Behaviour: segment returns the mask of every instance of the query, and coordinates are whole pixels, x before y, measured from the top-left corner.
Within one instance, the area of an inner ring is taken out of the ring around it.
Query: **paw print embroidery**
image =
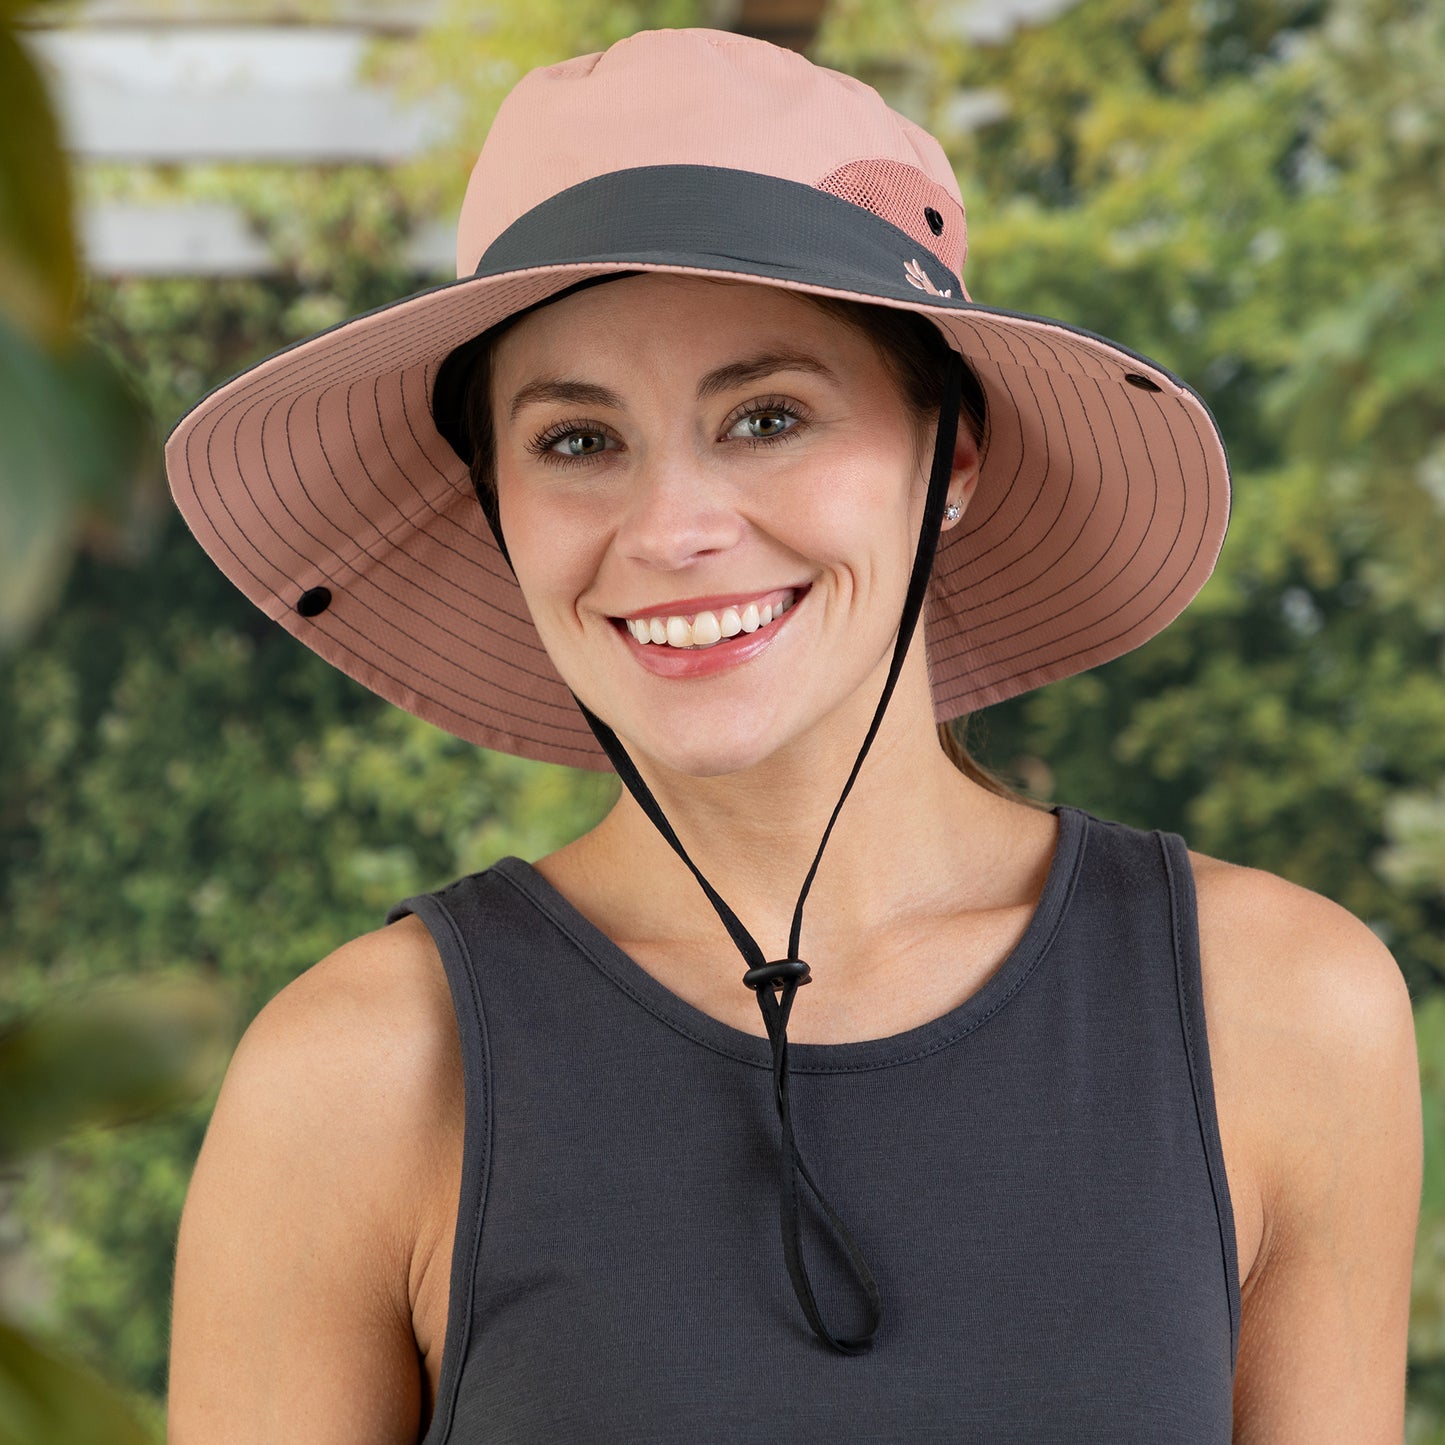
[[[912,286],[927,293],[944,297],[951,297],[951,288],[940,291],[934,285],[918,261],[914,259],[904,265],[905,277]]]

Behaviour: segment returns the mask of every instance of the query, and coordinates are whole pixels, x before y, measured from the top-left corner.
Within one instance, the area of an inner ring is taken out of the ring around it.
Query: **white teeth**
[[[687,649],[705,648],[742,633],[751,633],[775,620],[789,610],[797,599],[791,591],[776,603],[760,607],[755,603],[748,603],[740,609],[734,606],[725,607],[720,613],[708,611],[699,612],[690,624],[685,617],[677,615],[627,620],[626,626],[636,641]]]

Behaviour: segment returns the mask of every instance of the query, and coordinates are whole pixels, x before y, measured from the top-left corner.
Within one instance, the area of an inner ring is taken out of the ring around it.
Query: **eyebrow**
[[[796,371],[815,374],[836,382],[835,373],[817,358],[800,351],[782,349],[767,351],[721,365],[704,375],[698,383],[697,400],[704,400],[719,393],[752,383],[779,372]],[[622,409],[623,403],[616,393],[596,383],[560,378],[542,378],[526,384],[513,396],[508,417],[514,420],[527,405],[542,403],[594,406]]]

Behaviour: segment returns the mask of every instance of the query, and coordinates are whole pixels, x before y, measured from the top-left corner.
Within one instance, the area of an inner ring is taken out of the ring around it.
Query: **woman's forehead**
[[[664,351],[676,362],[704,372],[742,353],[792,352],[842,360],[852,351],[867,352],[856,329],[788,289],[760,284],[666,274],[644,274],[572,294],[523,318],[498,340],[493,360],[496,379],[541,365],[552,366],[565,362],[570,371],[590,366],[642,368]]]

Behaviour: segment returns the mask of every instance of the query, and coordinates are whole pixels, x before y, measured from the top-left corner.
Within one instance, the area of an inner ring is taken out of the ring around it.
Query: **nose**
[[[622,516],[615,533],[615,545],[627,559],[658,570],[678,570],[699,557],[729,549],[740,539],[744,525],[730,488],[687,447],[668,447],[650,450],[631,472]]]

